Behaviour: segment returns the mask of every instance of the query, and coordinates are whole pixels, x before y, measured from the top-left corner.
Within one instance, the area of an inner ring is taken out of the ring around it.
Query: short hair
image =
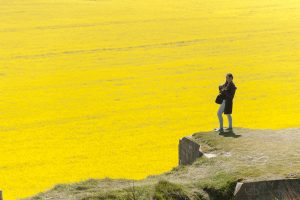
[[[233,75],[230,73],[228,73],[227,76],[231,78],[232,79],[233,79]]]

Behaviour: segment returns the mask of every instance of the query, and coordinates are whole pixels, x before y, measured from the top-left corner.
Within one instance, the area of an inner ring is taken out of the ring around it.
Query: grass
[[[198,186],[208,193],[208,194],[212,200],[217,199],[215,200],[228,199],[233,199],[233,194],[236,184],[238,181],[242,181],[242,178],[241,178],[234,174],[228,174],[228,173],[224,171],[220,171],[215,174],[215,176],[208,180],[204,181],[200,181]]]
[[[173,183],[171,183],[165,180],[160,180],[155,186],[155,192],[153,196],[153,200],[189,200],[189,198],[187,194],[180,185],[177,185]]]

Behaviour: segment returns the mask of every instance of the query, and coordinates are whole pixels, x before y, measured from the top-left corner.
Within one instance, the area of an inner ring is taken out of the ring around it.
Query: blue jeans
[[[223,128],[223,120],[222,113],[224,112],[225,106],[225,100],[223,100],[222,104],[221,104],[217,113],[217,114],[219,121],[219,127],[222,128]],[[231,114],[226,114],[228,119],[229,128],[232,128],[232,118]]]

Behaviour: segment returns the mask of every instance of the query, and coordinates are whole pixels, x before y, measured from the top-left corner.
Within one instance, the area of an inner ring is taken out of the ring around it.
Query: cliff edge
[[[263,196],[266,199],[300,199],[300,128],[295,128],[276,130],[266,129],[262,130],[241,128],[236,128],[232,131],[219,134],[213,131],[205,132],[198,132],[179,140],[179,165],[168,172],[159,175],[151,176],[139,181],[124,179],[90,179],[79,183],[69,184],[60,184],[56,186],[48,191],[40,193],[33,197],[27,198],[27,200],[40,199],[72,199],[76,200],[99,199],[156,199],[154,200],[162,199],[190,200],[203,199],[218,199],[222,200],[231,199],[258,199]],[[188,152],[193,152],[191,158]],[[191,148],[189,141],[192,141]],[[190,148],[190,151],[185,148]]]

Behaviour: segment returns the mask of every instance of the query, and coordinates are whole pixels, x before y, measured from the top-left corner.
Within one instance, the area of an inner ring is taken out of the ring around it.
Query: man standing
[[[222,95],[223,99],[222,104],[221,104],[217,113],[217,114],[219,121],[219,128],[216,128],[215,131],[220,132],[224,132],[223,125],[223,120],[222,113],[226,114],[228,119],[228,123],[229,125],[227,129],[225,130],[230,131],[232,131],[232,118],[231,113],[232,115],[233,100],[235,93],[235,92],[237,88],[233,82],[233,75],[230,73],[229,72],[226,76],[226,80],[225,84],[224,84],[219,87],[219,91]]]

